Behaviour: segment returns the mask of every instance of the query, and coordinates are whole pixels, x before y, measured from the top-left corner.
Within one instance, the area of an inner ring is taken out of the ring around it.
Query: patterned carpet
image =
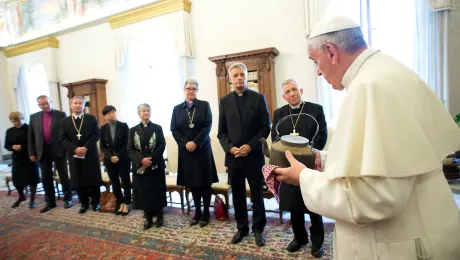
[[[58,208],[44,214],[39,214],[39,209],[43,204],[43,198],[38,198],[39,207],[32,210],[28,209],[28,201],[22,203],[19,208],[11,209],[11,204],[17,199],[16,193],[7,197],[6,192],[0,191],[0,259],[181,259],[315,259],[310,255],[311,243],[296,253],[289,253],[284,249],[293,237],[292,231],[287,223],[279,226],[277,217],[269,217],[265,233],[267,240],[266,246],[259,248],[254,244],[254,238],[252,234],[237,245],[232,245],[228,242],[236,231],[234,220],[220,222],[212,219],[209,225],[203,228],[189,226],[190,217],[181,214],[180,209],[167,207],[165,211],[165,227],[158,229],[154,227],[146,231],[142,230],[142,219],[140,211],[133,211],[125,217],[104,213],[88,212],[84,214],[78,214],[79,204],[74,200],[75,206],[67,210],[62,207],[62,201],[58,201]],[[325,253],[322,259],[332,259],[332,241],[333,223],[325,223],[326,233],[324,248]]]

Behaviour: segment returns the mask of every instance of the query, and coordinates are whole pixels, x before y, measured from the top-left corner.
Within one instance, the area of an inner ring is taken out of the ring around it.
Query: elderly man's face
[[[298,105],[301,101],[301,95],[303,94],[303,90],[296,85],[296,83],[292,82],[290,82],[290,83],[284,86],[283,87],[283,98],[290,104],[288,105],[294,106]]]
[[[246,74],[245,74],[243,69],[239,67],[235,67],[231,69],[230,74],[230,80],[233,84],[235,88],[235,89],[238,93],[242,93],[245,89],[247,85],[247,79]]]
[[[150,119],[150,114],[151,114],[150,110],[146,108],[142,108],[141,110],[140,108],[139,115],[140,119],[146,121]]]
[[[323,76],[326,81],[331,84],[334,89],[338,90],[342,90],[344,89],[341,83],[342,77],[343,75],[338,74],[338,71],[336,66],[337,64],[338,57],[334,56],[326,49],[326,45],[323,50],[313,48],[309,45],[308,50],[309,57],[317,66],[317,76]]]

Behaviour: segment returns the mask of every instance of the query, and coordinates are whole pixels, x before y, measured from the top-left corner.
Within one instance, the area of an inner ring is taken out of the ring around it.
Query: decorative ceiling
[[[132,9],[147,4],[159,1],[160,0],[0,0],[0,47],[5,47],[16,44],[71,28]]]

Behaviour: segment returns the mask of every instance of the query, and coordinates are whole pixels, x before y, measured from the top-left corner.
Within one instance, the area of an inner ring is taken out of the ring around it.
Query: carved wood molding
[[[13,46],[5,48],[3,51],[4,52],[6,57],[12,57],[20,55],[42,49],[47,48],[59,48],[59,42],[57,38],[53,37],[44,37],[38,39],[23,43]]]

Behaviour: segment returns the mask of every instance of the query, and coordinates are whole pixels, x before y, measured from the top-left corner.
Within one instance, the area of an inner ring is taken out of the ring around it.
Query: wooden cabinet
[[[273,114],[276,107],[276,93],[274,59],[280,53],[276,48],[272,47],[273,48],[268,48],[244,52],[211,57],[208,59],[216,64],[217,85],[218,91],[218,101],[222,97],[233,91],[233,87],[229,80],[228,73],[228,69],[233,62],[242,62],[248,67],[248,88],[265,95],[269,112],[271,118],[273,118]]]
[[[102,115],[102,109],[107,105],[106,96],[106,86],[107,80],[101,79],[90,79],[71,83],[61,84],[68,89],[68,97],[69,99],[75,96],[83,96],[86,102],[86,106],[84,112],[94,115],[98,120],[100,126],[108,122],[105,119]]]

